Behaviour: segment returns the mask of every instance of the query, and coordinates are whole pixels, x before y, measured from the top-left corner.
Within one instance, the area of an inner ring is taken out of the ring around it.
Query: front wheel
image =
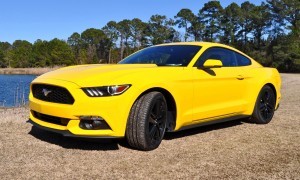
[[[263,87],[260,92],[257,99],[252,117],[251,116],[251,121],[252,121],[259,124],[266,124],[270,122],[273,117],[275,109],[276,102],[276,98],[274,92],[271,87],[266,85],[266,86]]]
[[[159,92],[149,92],[138,99],[134,104],[130,112],[127,124],[126,131],[126,138],[130,146],[131,146],[137,149],[144,150],[153,150],[159,146],[164,136],[166,128],[167,116],[167,104],[165,99],[163,95]]]

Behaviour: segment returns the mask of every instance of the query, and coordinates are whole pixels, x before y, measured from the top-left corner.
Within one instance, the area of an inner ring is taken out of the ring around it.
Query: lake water
[[[35,75],[1,75],[0,73],[0,107],[6,107],[19,106],[28,103],[28,99],[30,84],[36,77]]]

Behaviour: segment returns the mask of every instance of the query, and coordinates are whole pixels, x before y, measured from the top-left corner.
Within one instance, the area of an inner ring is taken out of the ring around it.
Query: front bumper
[[[118,138],[120,137],[104,136],[92,136],[78,135],[72,134],[70,131],[66,130],[59,130],[42,126],[39,124],[35,122],[30,119],[26,121],[28,122],[26,123],[29,123],[33,125],[34,126],[47,131],[53,132],[59,134],[60,134],[65,137],[82,138],[93,138],[97,139],[100,138],[98,139],[106,138],[104,139],[109,138]]]
[[[64,87],[71,93],[75,100],[74,104],[62,104],[43,101],[33,97],[31,92],[29,96],[30,116],[29,122],[35,126],[43,129],[61,134],[64,136],[74,137],[101,138],[119,138],[125,136],[126,125],[128,116],[132,105],[131,102],[135,102],[131,92],[130,89],[125,93],[119,96],[103,97],[88,97],[79,86],[71,82],[51,79],[38,79],[32,82],[37,83],[47,84]],[[80,122],[79,116],[98,116],[102,117],[111,129],[101,129],[93,130],[83,129],[79,126]],[[68,119],[68,123],[64,124],[54,123],[47,121],[35,116],[33,112],[41,113],[41,114]]]

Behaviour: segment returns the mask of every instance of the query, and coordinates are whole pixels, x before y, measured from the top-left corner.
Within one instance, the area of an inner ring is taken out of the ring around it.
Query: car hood
[[[85,65],[71,66],[52,71],[44,74],[37,78],[42,79],[54,79],[72,82],[82,87],[91,85],[91,84],[95,85],[99,83],[99,84],[108,83],[112,83],[113,80],[128,74],[143,71],[148,68],[155,68],[158,66],[154,64],[95,64],[91,65]]]

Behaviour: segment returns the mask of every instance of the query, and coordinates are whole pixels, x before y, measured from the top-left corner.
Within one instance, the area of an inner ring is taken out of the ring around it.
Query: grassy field
[[[282,74],[283,85],[282,90],[282,102],[271,123],[264,125],[258,125],[245,122],[241,120],[183,131],[176,133],[167,134],[160,147],[156,150],[149,152],[143,152],[130,149],[124,141],[106,142],[90,142],[74,139],[62,138],[61,136],[37,129],[26,123],[28,116],[28,109],[24,108],[8,109],[0,109],[0,151],[0,179],[100,179],[104,178],[117,179],[226,179],[300,179],[300,74]]]
[[[47,68],[0,68],[0,74],[27,74],[40,75],[47,72],[54,70],[59,68],[60,67],[55,67],[51,68],[49,67]]]

